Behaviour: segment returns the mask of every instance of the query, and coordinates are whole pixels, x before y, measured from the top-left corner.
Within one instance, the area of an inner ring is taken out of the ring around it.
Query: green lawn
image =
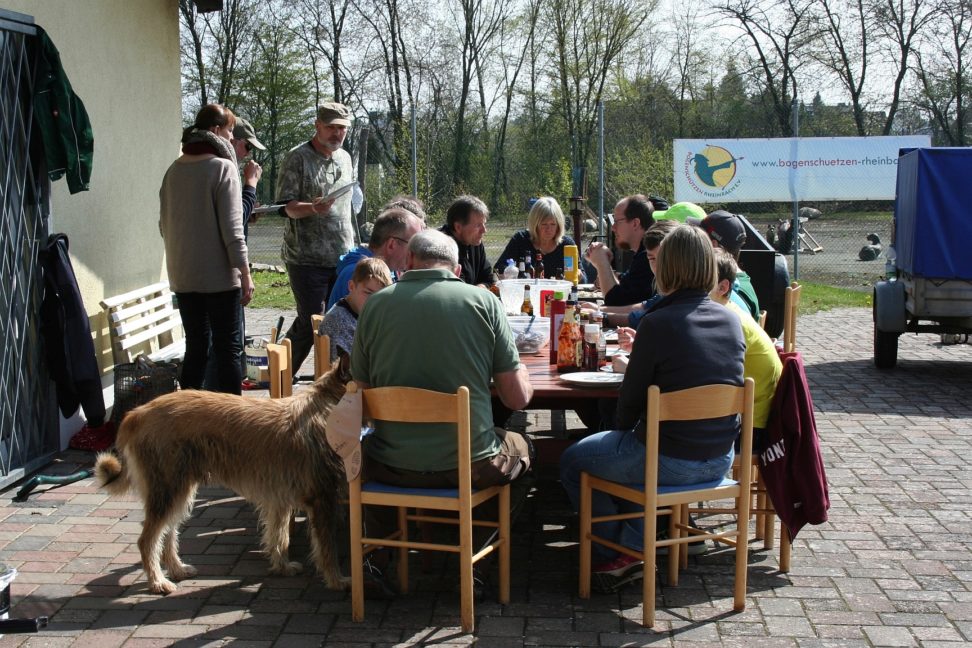
[[[806,282],[802,282],[803,287],[800,308],[800,314],[809,314],[819,311],[842,307],[850,307],[871,308],[871,291],[864,292]],[[295,305],[286,273],[262,270],[252,272],[256,287],[255,295],[249,307],[294,310]]]
[[[864,292],[815,283],[801,282],[801,302],[799,308],[800,314],[809,314],[819,311],[825,311],[841,307],[850,307],[871,308],[872,292],[868,291]]]
[[[252,275],[255,285],[255,294],[248,307],[253,308],[267,308],[274,309],[295,310],[295,305],[287,273],[267,270],[253,270]]]

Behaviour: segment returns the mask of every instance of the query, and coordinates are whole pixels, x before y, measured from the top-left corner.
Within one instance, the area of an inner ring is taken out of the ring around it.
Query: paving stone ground
[[[776,552],[751,544],[747,610],[731,612],[731,557],[726,549],[691,559],[678,587],[659,586],[656,629],[640,628],[640,587],[583,600],[576,597],[576,530],[552,466],[544,466],[528,508],[516,522],[511,602],[504,606],[487,597],[476,605],[477,632],[470,636],[459,631],[454,561],[436,557],[424,572],[418,555],[412,559],[412,592],[389,601],[367,601],[365,622],[351,622],[348,594],[327,590],[314,574],[289,578],[267,577],[252,508],[230,492],[213,488],[203,490],[183,535],[183,556],[201,572],[168,598],[147,594],[135,544],[143,515],[135,498],[111,498],[99,492],[90,479],[59,488],[40,487],[24,504],[11,501],[15,488],[0,494],[0,559],[20,571],[12,586],[14,618],[48,614],[52,624],[40,635],[7,635],[0,646],[391,646],[395,645],[484,646],[947,646],[972,642],[972,521],[969,514],[972,473],[972,345],[941,346],[934,335],[908,336],[901,339],[899,367],[886,373],[872,367],[870,311],[846,309],[800,317],[798,343],[807,363],[833,503],[829,523],[804,529],[794,543],[792,572],[779,573]],[[44,472],[70,472],[92,458],[84,453],[66,453]],[[298,523],[293,554],[306,560],[307,546],[302,523]],[[521,419],[531,433],[550,426],[550,418],[533,415]],[[275,322],[275,312],[248,314],[251,331],[261,318]]]

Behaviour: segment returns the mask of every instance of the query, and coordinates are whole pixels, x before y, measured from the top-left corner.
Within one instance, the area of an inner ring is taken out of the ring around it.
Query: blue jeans
[[[295,375],[313,347],[313,332],[311,326],[311,316],[324,313],[324,305],[327,301],[335,274],[335,268],[290,264],[286,265],[293,294],[295,299],[297,312],[296,318],[288,330],[286,337],[290,339],[292,344],[292,364]]]
[[[585,471],[594,476],[626,484],[643,484],[645,467],[645,447],[633,430],[621,431],[614,430],[602,432],[583,438],[564,452],[560,460],[560,478],[575,511],[579,509],[581,472]],[[733,452],[731,448],[727,454],[707,460],[691,460],[659,455],[658,484],[673,486],[708,482],[725,476],[732,464]],[[636,550],[643,549],[643,521],[639,519],[600,523],[594,526],[594,532],[600,536]],[[598,516],[640,511],[640,507],[624,500],[617,500],[609,495],[595,490],[592,495],[592,516]],[[594,561],[601,562],[613,559],[618,553],[597,544],[593,544]]]
[[[239,337],[241,291],[237,289],[216,293],[177,293],[178,304],[186,340],[186,350],[180,381],[182,387],[188,389],[202,389],[211,345],[216,366],[217,378],[213,390],[240,395],[242,375],[240,361],[242,343]]]

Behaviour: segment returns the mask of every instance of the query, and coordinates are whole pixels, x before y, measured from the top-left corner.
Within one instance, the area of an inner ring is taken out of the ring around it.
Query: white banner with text
[[[930,147],[930,136],[836,137],[696,140],[678,139],[674,141],[674,200],[702,203],[737,202],[856,200],[894,200],[899,148]]]

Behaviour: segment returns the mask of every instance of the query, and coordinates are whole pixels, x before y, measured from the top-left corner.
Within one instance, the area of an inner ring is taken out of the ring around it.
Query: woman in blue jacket
[[[663,297],[641,319],[618,398],[617,429],[588,436],[566,450],[560,461],[561,480],[576,511],[579,504],[580,472],[624,483],[642,483],[645,469],[645,417],[648,387],[657,384],[663,393],[709,384],[743,385],[745,343],[736,314],[708,297],[717,280],[717,267],[709,238],[701,229],[681,224],[665,237],[658,251],[656,285]],[[739,431],[738,418],[731,416],[703,421],[662,423],[660,427],[658,485],[700,484],[725,476],[733,461],[733,445]],[[594,582],[606,590],[641,576],[641,561],[594,544]],[[642,549],[642,527],[634,521],[596,524],[596,534],[637,550]],[[595,517],[622,512],[617,501],[605,493],[594,492],[591,511]]]

